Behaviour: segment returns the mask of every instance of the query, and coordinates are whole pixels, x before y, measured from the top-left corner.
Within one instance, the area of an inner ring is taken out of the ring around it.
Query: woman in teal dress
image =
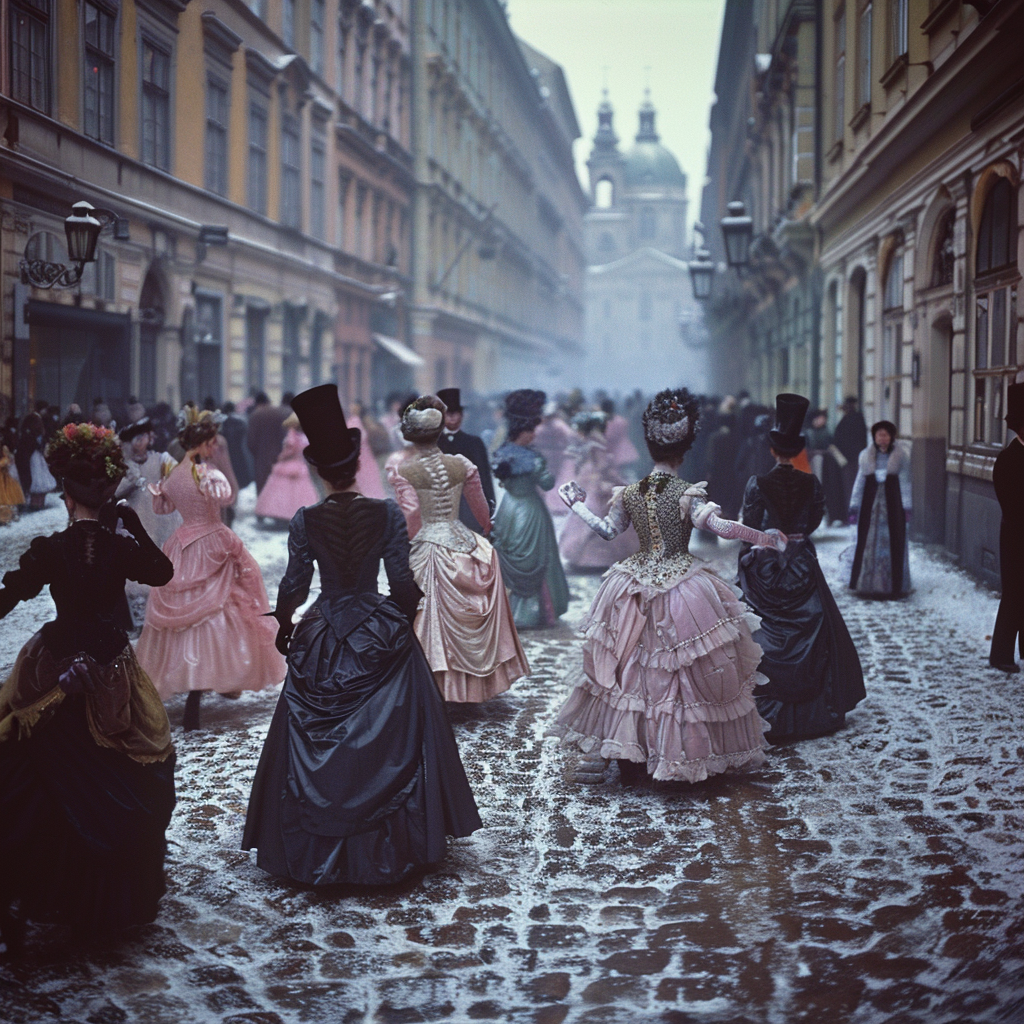
[[[561,563],[552,519],[540,492],[553,489],[555,481],[542,456],[531,445],[546,397],[543,391],[523,389],[509,393],[506,399],[505,414],[508,425],[508,440],[493,453],[494,475],[506,492],[494,520],[495,546],[498,550],[503,576],[508,587],[515,625],[524,628],[552,625],[568,608],[569,589]]]

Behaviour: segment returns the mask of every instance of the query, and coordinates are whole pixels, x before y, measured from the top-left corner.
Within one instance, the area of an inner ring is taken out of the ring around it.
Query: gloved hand
[[[58,685],[68,696],[82,693],[89,694],[94,692],[95,686],[90,669],[91,659],[86,655],[78,655],[58,674]]]
[[[280,625],[275,638],[275,646],[279,653],[283,656],[287,657],[292,636],[293,630],[293,626],[289,623],[284,623]]]
[[[586,491],[574,481],[570,481],[558,487],[558,493],[560,497],[567,506],[571,508],[576,502],[585,502],[586,496]]]
[[[136,539],[145,531],[136,512],[124,499],[117,501],[111,500],[104,504],[99,514],[99,522],[111,531],[116,532],[119,520],[124,531]]]

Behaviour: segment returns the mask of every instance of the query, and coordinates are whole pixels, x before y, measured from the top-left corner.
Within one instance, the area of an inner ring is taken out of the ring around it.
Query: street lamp
[[[688,264],[688,269],[690,274],[694,298],[701,301],[707,300],[710,295],[715,266],[707,249],[702,248],[694,251],[694,257]]]
[[[111,211],[97,209],[84,200],[72,205],[72,213],[65,221],[68,255],[73,266],[37,259],[22,259],[19,264],[22,283],[43,289],[54,287],[73,287],[80,282],[85,264],[95,261],[98,237],[103,228],[118,219]]]
[[[733,201],[728,204],[728,214],[720,222],[725,244],[728,266],[741,269],[749,264],[749,254],[753,231],[752,219],[747,215],[743,202]]]

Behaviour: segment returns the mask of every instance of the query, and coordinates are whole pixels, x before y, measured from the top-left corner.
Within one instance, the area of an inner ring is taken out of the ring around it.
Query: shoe
[[[200,705],[202,697],[202,691],[194,690],[189,692],[186,700],[183,718],[183,731],[188,732],[194,731],[200,729]]]
[[[1020,671],[1020,667],[1014,662],[1004,663],[996,663],[990,660],[989,664],[991,668],[1010,674],[1018,674]]]

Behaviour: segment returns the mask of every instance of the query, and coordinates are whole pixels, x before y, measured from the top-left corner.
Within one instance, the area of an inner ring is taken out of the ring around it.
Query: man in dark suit
[[[1000,567],[1002,595],[993,632],[989,661],[992,667],[1008,673],[1017,673],[1021,670],[1015,661],[1015,644],[1024,659],[1024,439],[1024,382],[1008,386],[1006,424],[1016,435],[996,458],[992,479],[1002,514],[1000,534]]]
[[[858,408],[858,399],[854,396],[848,396],[843,403],[843,414],[837,425],[831,442],[845,460],[840,471],[843,490],[842,508],[840,518],[845,519],[848,512],[849,503],[857,476],[859,455],[868,446],[867,433],[867,424],[864,417]]]
[[[255,397],[254,406],[249,415],[247,430],[247,446],[252,456],[257,493],[261,492],[270,474],[272,468],[283,447],[285,433],[283,422],[291,412],[289,395],[279,406],[271,405],[268,396],[260,391]]]
[[[444,429],[437,442],[441,451],[447,454],[461,454],[468,458],[478,469],[482,487],[492,515],[495,508],[495,496],[487,449],[481,437],[462,432],[463,410],[459,388],[448,388],[438,391],[437,395],[446,406]],[[460,506],[460,520],[472,530],[482,534],[482,527],[470,510],[464,496]]]

